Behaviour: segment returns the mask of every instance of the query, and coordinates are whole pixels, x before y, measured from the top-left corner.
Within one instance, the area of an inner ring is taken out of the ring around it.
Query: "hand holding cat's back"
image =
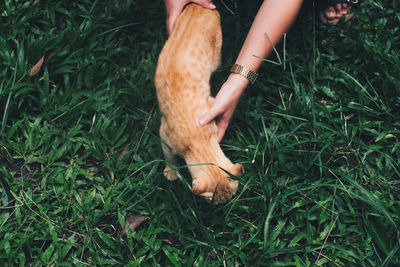
[[[160,134],[163,144],[163,150],[167,165],[164,171],[166,177],[171,180],[177,177],[173,170],[176,166],[175,155],[181,156],[187,163],[193,179],[193,193],[205,197],[210,200],[214,198],[215,203],[227,202],[237,190],[238,182],[231,179],[228,172],[237,177],[242,175],[243,170],[241,164],[234,164],[225,156],[218,143],[217,128],[214,122],[201,127],[197,122],[200,116],[210,109],[213,100],[210,96],[210,87],[209,82],[211,74],[219,65],[222,38],[219,14],[216,10],[205,9],[195,4],[189,4],[177,19],[175,26],[160,55],[157,67],[155,81],[159,105],[162,115]]]

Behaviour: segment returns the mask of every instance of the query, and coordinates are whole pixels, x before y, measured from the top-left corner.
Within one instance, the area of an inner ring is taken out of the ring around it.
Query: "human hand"
[[[236,107],[241,95],[248,84],[248,80],[244,77],[240,75],[236,74],[231,74],[226,82],[222,86],[215,98],[211,108],[204,114],[200,117],[199,122],[200,125],[205,125],[215,120],[217,125],[218,131],[218,141],[220,142],[222,139],[233,115]]]
[[[196,0],[192,1],[188,0],[164,0],[165,4],[166,12],[167,17],[166,22],[168,34],[171,34],[173,28],[176,21],[176,20],[183,10],[184,7],[187,3],[192,2],[196,3],[205,8],[211,9],[215,9],[216,7],[215,5],[210,2],[210,0]]]

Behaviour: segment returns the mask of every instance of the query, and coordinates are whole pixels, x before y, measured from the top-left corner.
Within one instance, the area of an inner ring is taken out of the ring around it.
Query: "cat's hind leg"
[[[175,155],[170,145],[169,139],[167,133],[166,124],[163,118],[162,117],[160,131],[160,136],[162,140],[162,148],[166,165],[165,169],[164,170],[164,176],[169,180],[174,180],[178,178],[177,174],[178,172],[176,167],[177,163],[177,160]]]

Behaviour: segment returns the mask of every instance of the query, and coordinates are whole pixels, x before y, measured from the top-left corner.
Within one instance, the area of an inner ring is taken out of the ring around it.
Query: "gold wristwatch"
[[[231,72],[234,73],[239,74],[247,78],[251,84],[254,84],[258,76],[258,73],[243,66],[238,64],[234,64],[231,69]]]

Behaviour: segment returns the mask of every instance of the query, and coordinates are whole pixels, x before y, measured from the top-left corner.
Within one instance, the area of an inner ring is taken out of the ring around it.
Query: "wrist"
[[[249,80],[245,77],[239,74],[235,73],[231,73],[225,83],[226,84],[235,91],[242,93],[246,88],[249,84]]]
[[[240,64],[237,64],[237,63],[233,65],[231,69],[231,73],[234,73],[239,74],[246,78],[252,84],[254,84],[258,76],[258,73]]]

